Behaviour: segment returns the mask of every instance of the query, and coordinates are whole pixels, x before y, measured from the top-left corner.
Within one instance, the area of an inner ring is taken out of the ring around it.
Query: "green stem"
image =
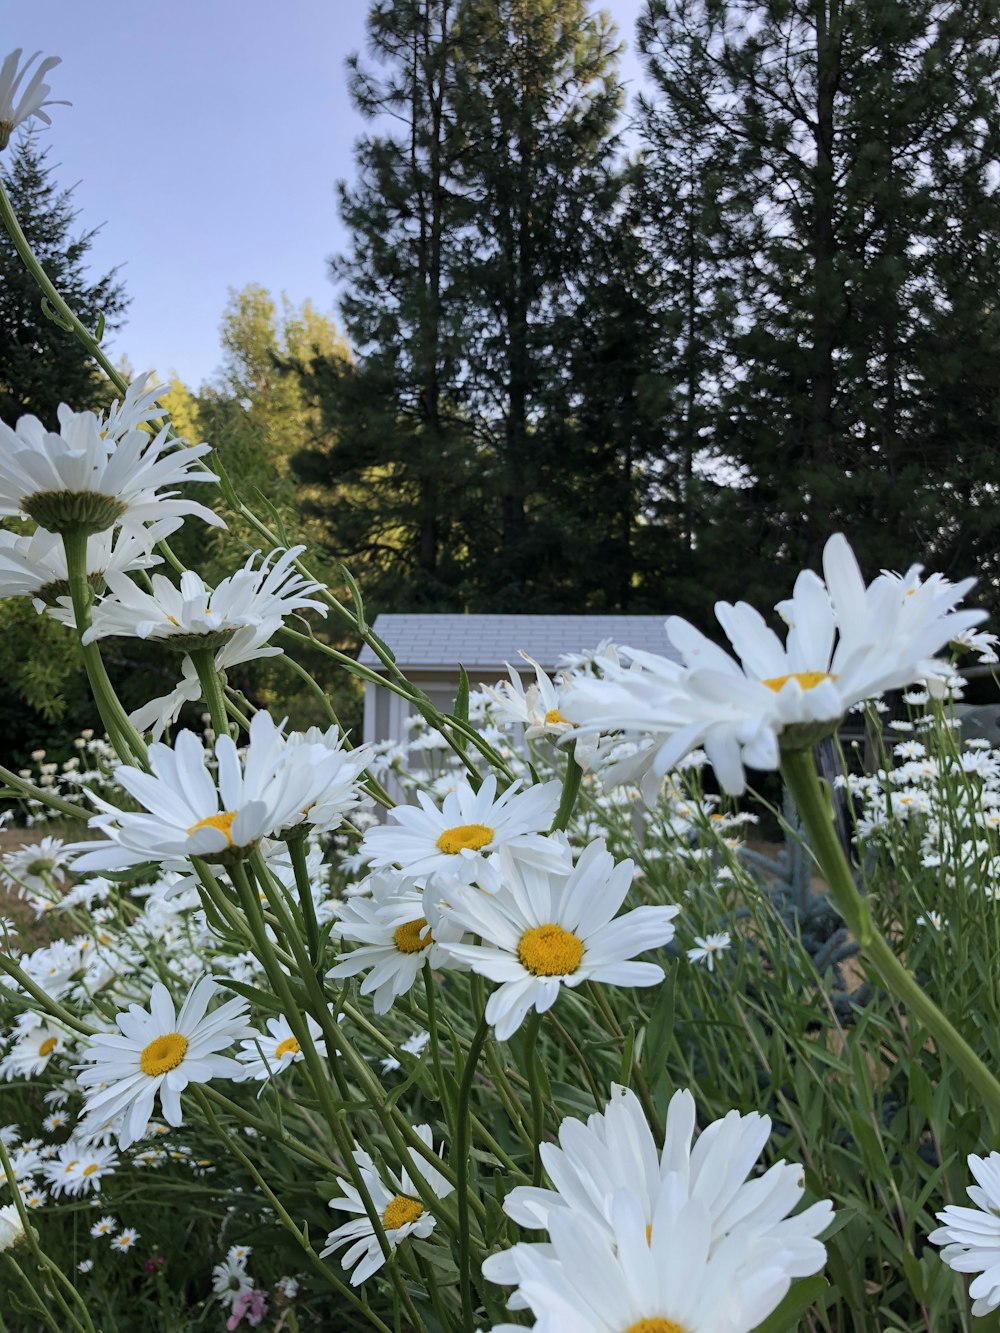
[[[148,769],[145,743],[132,724],[109,679],[98,644],[82,644],[82,636],[90,624],[90,609],[93,593],[87,578],[87,557],[88,535],[83,528],[62,532],[67,565],[68,579],[77,633],[81,641],[81,651],[90,686],[105,729],[120,759],[127,764],[137,761]]]
[[[479,1056],[489,1031],[486,1019],[482,1016],[467,1053],[459,1090],[455,1143],[457,1167],[458,1225],[460,1287],[463,1313],[462,1327],[470,1331],[476,1327],[472,1294],[470,1227],[469,1223],[471,1126],[470,1119],[470,1099]]]
[[[50,280],[34,254],[20,226],[2,182],[0,182],[0,221],[10,236],[16,250],[37,285],[63,324],[80,342],[122,394],[126,393],[128,384],[104,353],[95,337],[77,317]]]
[[[205,648],[189,652],[190,659],[196,670],[201,687],[203,700],[209,712],[216,737],[230,735],[226,701],[221,681],[215,667],[214,654]]]
[[[83,1022],[49,995],[8,955],[0,949],[0,970],[10,977],[33,998],[42,1010],[69,1028],[87,1037],[94,1035],[97,1029]]]
[[[307,863],[307,841],[303,835],[292,838],[285,838],[293,867],[300,908],[305,928],[311,961],[314,969],[320,967],[322,962],[321,934],[316,913]]]
[[[23,793],[26,798],[45,804],[58,811],[73,818],[86,822],[90,817],[90,811],[83,807],[54,795],[46,790],[36,786],[20,777],[12,771],[0,765],[0,779],[15,790]]]
[[[542,1175],[542,1163],[539,1150],[544,1128],[544,1115],[545,1109],[542,1083],[538,1059],[537,1046],[541,1023],[541,1015],[536,1011],[532,1011],[527,1019],[524,1040],[525,1070],[529,1079],[531,1100],[532,1118],[531,1130],[534,1149],[534,1161],[532,1175],[532,1184],[537,1187],[541,1185]]]
[[[39,1267],[53,1278],[52,1294],[66,1317],[70,1320],[72,1327],[83,1333],[95,1333],[94,1326],[85,1304],[72,1285],[58,1267],[42,1250],[32,1227],[21,1195],[16,1183],[12,1164],[0,1137],[0,1166],[10,1187],[13,1203],[24,1231],[25,1241]],[[64,1287],[82,1312],[84,1323],[77,1319],[58,1289],[60,1285]],[[21,1277],[32,1290],[30,1283],[22,1272]],[[53,1321],[52,1327],[57,1330],[61,1327]],[[44,1302],[38,1301],[44,1310]]]
[[[455,1111],[445,1083],[440,1051],[440,1036],[438,1027],[436,989],[432,968],[429,961],[424,961],[422,973],[427,1009],[427,1021],[432,1063],[438,1091],[443,1107],[451,1141],[455,1142]]]
[[[836,907],[859,944],[872,972],[894,999],[904,1005],[930,1032],[941,1051],[949,1056],[983,1098],[994,1124],[1000,1124],[1000,1084],[974,1050],[898,959],[874,925],[866,903],[862,899],[834,829],[832,810],[821,786],[811,750],[797,750],[783,753],[781,772],[797,806],[810,845]]]
[[[567,828],[579,793],[583,771],[572,753],[568,754],[560,803],[549,833],[563,831]]]

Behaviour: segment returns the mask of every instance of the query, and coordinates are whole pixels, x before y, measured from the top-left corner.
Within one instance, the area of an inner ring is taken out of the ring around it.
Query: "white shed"
[[[522,649],[551,674],[562,656],[593,650],[604,640],[676,658],[666,638],[663,615],[559,615],[395,613],[378,615],[373,627],[376,634],[388,645],[405,676],[421,688],[441,711],[453,711],[459,680],[459,663],[467,670],[471,689],[507,678],[506,663],[531,671],[518,655]],[[404,741],[407,735],[405,720],[412,710],[406,700],[366,682],[364,708],[364,741]],[[359,655],[359,662],[385,676],[384,666],[366,644]]]

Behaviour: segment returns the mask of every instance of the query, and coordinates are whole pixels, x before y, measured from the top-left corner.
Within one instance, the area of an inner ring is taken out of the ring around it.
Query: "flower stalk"
[[[838,911],[858,941],[862,952],[877,980],[925,1026],[939,1047],[957,1066],[982,1097],[994,1126],[1000,1126],[1000,1083],[953,1024],[900,961],[873,923],[867,905],[861,896],[833,826],[832,810],[820,782],[811,750],[794,750],[783,752],[781,772],[798,809],[811,848]]]

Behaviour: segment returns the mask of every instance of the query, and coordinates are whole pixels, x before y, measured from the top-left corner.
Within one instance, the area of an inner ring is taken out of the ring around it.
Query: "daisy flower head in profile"
[[[376,825],[366,832],[360,850],[374,869],[397,867],[408,877],[420,880],[439,874],[469,882],[479,873],[483,861],[505,847],[516,849],[519,859],[558,868],[565,860],[564,844],[543,835],[555,818],[562,787],[556,780],[522,789],[516,781],[498,796],[496,775],[488,776],[477,792],[463,779],[445,797],[440,809],[424,792],[416,792],[420,806],[398,805],[389,812],[395,825]]]
[[[372,995],[374,1012],[380,1015],[388,1012],[395,1000],[413,987],[426,962],[435,971],[465,969],[451,954],[448,945],[464,938],[463,926],[447,918],[435,919],[433,926],[428,922],[423,892],[395,876],[383,872],[372,877],[370,896],[351,897],[340,903],[331,936],[356,945],[351,951],[342,954],[327,974],[332,980],[367,972],[360,989],[362,995]]]
[[[657,742],[648,753],[648,768],[661,776],[695,747],[703,748],[724,791],[738,796],[745,788],[745,766],[772,771],[780,766],[782,749],[805,749],[833,730],[850,707],[887,690],[906,686],[936,668],[932,658],[957,634],[980,622],[986,612],[955,609],[973,581],[944,586],[932,577],[922,593],[916,565],[904,578],[882,574],[866,586],[849,543],[839,534],[828,539],[823,554],[823,579],[808,569],[797,576],[792,596],[774,608],[789,630],[784,644],[757,610],[745,603],[716,603],[716,616],[736,656],[729,654],[684,619],[672,616],[666,621],[667,637],[681,659],[679,671],[663,659],[652,681],[643,678],[652,666],[637,653],[633,673],[608,669],[615,696],[587,681],[586,692],[568,697],[563,711],[587,728],[614,729],[616,707],[620,731],[645,733]]]
[[[456,884],[448,886],[447,902],[440,905],[441,918],[481,938],[481,943],[444,943],[452,958],[499,984],[487,1002],[485,1016],[499,1040],[507,1040],[520,1026],[529,1011],[545,1012],[555,1003],[562,985],[573,987],[589,980],[606,984],[633,986],[658,985],[665,973],[659,963],[634,961],[635,954],[667,944],[674,935],[675,906],[640,906],[616,918],[632,883],[634,865],[630,860],[616,863],[600,839],[589,844],[570,873],[556,874],[524,862],[506,848],[499,853],[499,887],[491,894]]]
[[[407,1159],[398,1176],[387,1174],[388,1186],[369,1155],[357,1148],[354,1153],[367,1194],[378,1213],[391,1252],[408,1237],[426,1238],[434,1228],[435,1220],[422,1203],[413,1179],[415,1173],[431,1193],[439,1199],[447,1197],[453,1188],[444,1175],[411,1148],[406,1150]],[[385,1257],[359,1192],[353,1185],[343,1181],[344,1196],[330,1200],[330,1207],[354,1214],[353,1218],[329,1233],[320,1257],[324,1258],[344,1246],[348,1246],[341,1260],[344,1270],[352,1270],[350,1281],[356,1287],[384,1265]],[[414,1126],[415,1133],[428,1148],[434,1148],[430,1125]]]
[[[954,1271],[965,1274],[976,1274],[969,1288],[969,1294],[973,1299],[972,1312],[974,1316],[985,1315],[1000,1307],[1000,1153],[992,1152],[985,1158],[973,1154],[968,1157],[968,1166],[977,1183],[967,1187],[967,1195],[975,1206],[949,1205],[935,1215],[942,1225],[929,1234],[928,1241],[941,1247],[941,1259]]]
[[[29,536],[19,536],[5,530],[0,531],[0,596],[30,596],[37,612],[45,612],[65,624],[76,627],[69,591],[68,574],[64,543],[58,535],[39,528]],[[88,542],[87,557],[88,582],[96,589],[104,587],[106,575],[153,567],[162,561],[152,550],[156,543],[168,537],[182,525],[182,519],[175,517],[157,520],[150,524],[126,524],[117,530],[94,534]]]
[[[252,1036],[241,1041],[237,1057],[243,1067],[241,1077],[246,1080],[265,1080],[284,1072],[293,1064],[302,1060],[304,1055],[288,1021],[284,1016],[266,1019],[266,1033],[254,1032]],[[309,1015],[305,1015],[309,1032],[319,1053],[325,1057],[326,1049],[320,1024]]]
[[[82,1054],[88,1065],[78,1075],[78,1084],[87,1090],[83,1110],[85,1131],[112,1122],[121,1148],[127,1148],[143,1135],[158,1096],[165,1121],[175,1128],[182,1123],[180,1093],[191,1083],[204,1083],[215,1077],[239,1079],[244,1071],[238,1061],[219,1053],[248,1034],[245,999],[227,1000],[209,1013],[208,1005],[221,989],[211,977],[203,977],[193,984],[178,1013],[167,989],[160,982],[153,985],[148,1011],[135,1003],[117,1017],[118,1032],[100,1033],[90,1039]]]
[[[74,872],[124,869],[151,861],[163,862],[167,869],[184,869],[183,858],[198,857],[211,861],[235,860],[249,853],[261,838],[275,836],[300,820],[303,809],[322,798],[328,769],[336,766],[336,759],[318,754],[316,762],[281,768],[280,761],[285,742],[269,713],[261,709],[250,722],[249,743],[241,755],[230,736],[218,736],[214,743],[217,774],[209,769],[209,756],[200,737],[189,731],[180,731],[172,748],[158,741],[149,747],[150,774],[126,764],[116,769],[116,780],[145,809],[141,813],[123,811],[93,793],[90,798],[102,809],[89,823],[106,835],[106,840],[74,844]]]
[[[586,1122],[567,1116],[559,1127],[558,1144],[542,1143],[539,1154],[553,1188],[517,1186],[504,1199],[504,1211],[519,1225],[532,1230],[547,1229],[554,1213],[566,1211],[585,1216],[612,1236],[610,1200],[625,1181],[647,1225],[653,1223],[664,1181],[674,1177],[686,1193],[705,1203],[709,1228],[709,1253],[713,1253],[733,1231],[745,1226],[768,1248],[769,1261],[785,1266],[793,1278],[817,1272],[826,1258],[823,1245],[814,1238],[832,1221],[832,1204],[823,1200],[792,1216],[805,1193],[803,1170],[798,1164],[780,1161],[758,1176],[755,1165],[771,1133],[771,1120],[765,1115],[732,1111],[707,1126],[692,1144],[696,1123],[696,1106],[690,1090],[677,1090],[669,1102],[663,1146],[657,1144],[634,1091],[615,1086],[605,1111],[592,1114]],[[506,1251],[490,1258],[492,1280],[513,1284]]]
[[[108,636],[152,638],[185,653],[205,649],[215,651],[239,634],[241,650],[255,653],[277,631],[286,615],[309,608],[326,615],[326,606],[313,595],[323,590],[320,585],[298,574],[292,564],[306,548],[298,546],[263,557],[255,551],[240,570],[222,580],[214,590],[208,587],[197,573],[187,570],[181,576],[179,587],[163,574],[152,575],[152,592],[146,592],[124,574],[111,573],[106,576],[109,594],[97,602],[92,613],[92,623],[83,636],[86,644]]]
[[[15,128],[33,118],[49,126],[52,120],[43,108],[54,105],[71,105],[67,101],[49,99],[50,86],[44,81],[48,72],[61,62],[61,57],[48,56],[38,64],[22,89],[22,84],[41,52],[36,52],[22,63],[22,49],[18,48],[8,54],[0,67],[0,150],[6,147]]]
[[[109,448],[101,419],[95,412],[72,412],[64,403],[59,410],[59,432],[48,431],[35,416],[21,416],[14,429],[0,421],[0,517],[29,517],[49,532],[100,532],[127,522],[138,523],[165,518],[195,516],[214,526],[225,526],[221,518],[201,504],[163,488],[191,482],[218,482],[215,474],[195,465],[211,448],[206,444],[191,445],[168,438],[166,428],[154,437],[142,430],[131,430]]]
[[[120,1224],[112,1215],[105,1215],[96,1221],[90,1228],[90,1234],[92,1238],[111,1237],[119,1230]]]

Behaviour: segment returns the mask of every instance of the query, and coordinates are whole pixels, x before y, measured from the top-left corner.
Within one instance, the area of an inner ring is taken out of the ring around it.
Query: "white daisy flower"
[[[251,1038],[242,1040],[236,1057],[244,1067],[241,1076],[245,1080],[265,1080],[283,1072],[293,1063],[301,1061],[304,1055],[288,1021],[284,1016],[268,1018],[266,1022],[267,1033],[254,1032]],[[305,1016],[309,1032],[320,1054],[326,1056],[326,1049],[319,1023],[307,1014]]]
[[[48,1201],[48,1192],[29,1182],[18,1187],[21,1194],[25,1207],[32,1210],[37,1210],[43,1207]]]
[[[85,1275],[91,1272],[94,1267],[94,1260],[89,1258],[79,1261],[76,1267],[78,1272]]]
[[[16,1184],[20,1186],[22,1182],[28,1182],[44,1168],[43,1159],[38,1149],[40,1144],[36,1141],[23,1143],[8,1151],[12,1178],[8,1179],[5,1169],[0,1165],[0,1186],[5,1185]]]
[[[632,651],[633,671],[607,668],[608,683],[592,680],[578,684],[565,698],[563,712],[590,730],[644,731],[654,739],[644,758],[646,798],[658,788],[661,777],[693,748],[702,745],[724,791],[740,795],[745,787],[744,765],[767,770],[780,766],[780,746],[803,748],[831,730],[850,707],[879,693],[949,669],[931,659],[952,637],[982,620],[985,612],[954,609],[975,580],[948,585],[934,575],[921,584],[917,565],[902,578],[885,572],[866,587],[846,538],[837,534],[826,543],[823,559],[825,582],[809,570],[798,575],[792,597],[775,608],[790,629],[784,645],[758,612],[745,603],[716,603],[716,615],[740,661],[729,655],[681,617],[667,619],[667,636],[682,658],[683,666]]]
[[[124,1228],[119,1235],[114,1237],[111,1241],[111,1248],[119,1252],[126,1252],[133,1248],[140,1238],[140,1234],[136,1228]]]
[[[208,1014],[208,1004],[221,989],[210,977],[203,977],[192,986],[178,1014],[167,989],[160,982],[153,985],[148,1012],[136,1003],[117,1016],[118,1033],[97,1034],[82,1053],[91,1064],[78,1075],[79,1085],[88,1090],[83,1110],[87,1129],[114,1121],[120,1147],[130,1147],[144,1132],[158,1095],[165,1120],[175,1128],[182,1123],[180,1094],[191,1082],[202,1083],[214,1077],[239,1078],[243,1070],[237,1061],[217,1053],[247,1034],[246,1001],[240,998],[227,1001]]]
[[[246,1255],[235,1255],[231,1249],[224,1260],[212,1268],[212,1288],[224,1307],[231,1310],[241,1293],[253,1291],[255,1282],[246,1271]]]
[[[397,998],[413,987],[426,961],[435,970],[454,969],[457,964],[448,949],[448,942],[457,942],[464,937],[463,928],[456,922],[444,919],[437,921],[432,929],[426,917],[423,893],[418,889],[400,884],[398,880],[383,876],[371,878],[371,896],[352,897],[339,905],[331,936],[360,945],[340,958],[326,976],[335,979],[368,971],[360,987],[361,995],[372,995],[375,1014],[385,1014]]]
[[[98,601],[92,611],[92,623],[82,638],[86,644],[111,635],[156,640],[185,652],[206,649],[216,650],[239,635],[239,657],[227,657],[228,666],[251,659],[282,624],[284,616],[309,608],[326,615],[327,607],[314,596],[322,587],[298,574],[291,565],[306,547],[298,546],[261,558],[261,551],[253,552],[242,569],[222,580],[213,591],[190,569],[181,575],[179,588],[163,574],[152,575],[152,593],[146,592],[125,575],[111,572],[105,577],[110,593]]]
[[[14,1204],[0,1207],[0,1253],[12,1250],[25,1239],[25,1230],[19,1211]]]
[[[162,431],[152,439],[145,431],[131,431],[109,450],[99,417],[93,412],[73,413],[62,404],[59,412],[60,433],[48,431],[35,416],[20,417],[15,430],[0,421],[0,516],[28,516],[52,533],[82,527],[92,534],[128,521],[133,523],[169,517],[196,516],[215,526],[226,526],[218,516],[204,506],[162,488],[190,482],[217,482],[214,474],[193,465],[211,449],[207,444],[179,447]]]
[[[108,410],[99,416],[104,440],[116,443],[131,431],[167,415],[157,399],[168,389],[165,385],[146,386],[152,374],[149,370],[131,381],[122,400],[116,399]]]
[[[497,721],[524,725],[527,740],[543,736],[560,735],[573,728],[573,724],[567,721],[560,712],[560,690],[547,675],[539,663],[523,651],[519,654],[535,671],[535,682],[525,689],[518,671],[506,662],[510,681],[500,681],[494,688],[483,684],[480,689],[491,702],[491,712]]]
[[[935,1216],[943,1225],[929,1234],[928,1239],[932,1244],[942,1246],[941,1259],[956,1272],[977,1274],[969,1288],[969,1295],[973,1298],[972,1315],[986,1315],[1000,1306],[1000,1152],[991,1152],[986,1159],[972,1154],[966,1159],[977,1184],[967,1187],[967,1193],[975,1208],[950,1204]]]
[[[449,905],[442,905],[442,918],[482,938],[482,944],[442,944],[452,957],[499,984],[487,1002],[485,1016],[500,1040],[506,1040],[518,1029],[530,1009],[545,1012],[556,1002],[561,984],[574,987],[588,980],[627,986],[655,985],[665,977],[660,964],[632,961],[634,954],[666,944],[674,935],[672,919],[680,910],[674,906],[641,906],[612,921],[631,887],[635,865],[629,860],[616,864],[600,839],[586,847],[568,878],[522,862],[505,849],[500,852],[500,888],[492,895],[457,885],[448,889]]]
[[[496,776],[491,774],[477,792],[463,779],[446,796],[440,810],[422,791],[416,794],[421,808],[407,805],[393,807],[389,814],[397,826],[379,825],[366,831],[361,850],[374,869],[398,867],[409,877],[418,879],[439,874],[470,881],[478,872],[484,859],[506,846],[516,850],[520,859],[540,865],[558,867],[564,860],[564,845],[542,835],[555,818],[562,788],[557,781],[534,785],[522,791],[516,782],[498,796]]]
[[[71,105],[67,101],[49,99],[50,86],[44,80],[49,71],[61,62],[61,57],[46,57],[35,69],[22,91],[21,84],[40,52],[35,53],[21,65],[22,47],[7,54],[0,69],[0,149],[6,147],[14,128],[34,117],[46,125],[52,124],[44,108],[53,105]]]
[[[704,962],[710,972],[714,971],[714,964],[717,954],[731,948],[731,938],[729,932],[719,932],[703,937],[695,936],[695,947],[686,950],[688,959],[693,962]]]
[[[117,1154],[112,1147],[100,1147],[82,1143],[74,1137],[59,1147],[56,1157],[45,1164],[44,1174],[54,1194],[58,1197],[64,1194],[78,1196],[91,1191],[99,1192],[101,1179],[107,1175],[113,1174],[118,1162]]]
[[[74,1039],[66,1031],[45,1023],[32,1027],[15,1041],[0,1062],[0,1078],[10,1081],[16,1078],[34,1078],[44,1070],[53,1056],[66,1051]]]
[[[536,1318],[535,1333],[707,1333],[749,1333],[778,1306],[790,1287],[790,1274],[759,1242],[751,1228],[735,1229],[724,1242],[713,1248],[710,1214],[706,1200],[688,1194],[678,1176],[670,1172],[660,1185],[651,1223],[636,1198],[626,1187],[615,1190],[608,1203],[608,1226],[600,1226],[589,1216],[561,1209],[549,1218],[550,1245],[516,1245],[510,1255],[518,1284],[516,1304],[530,1309]],[[488,1278],[493,1272],[491,1257],[483,1267]]]
[[[38,892],[47,892],[51,887],[53,878],[62,875],[69,859],[65,852],[62,839],[46,836],[36,844],[25,845],[14,851],[5,853],[0,861],[0,874],[20,888]]]
[[[616,1086],[605,1112],[592,1114],[586,1123],[566,1117],[559,1127],[559,1146],[543,1142],[538,1151],[554,1188],[516,1187],[506,1197],[503,1208],[516,1223],[531,1230],[549,1229],[555,1212],[585,1216],[613,1239],[611,1204],[624,1181],[647,1226],[654,1222],[664,1183],[672,1178],[684,1192],[704,1205],[709,1226],[710,1256],[736,1231],[749,1228],[756,1242],[767,1247],[768,1264],[779,1264],[792,1277],[807,1276],[822,1267],[826,1250],[815,1238],[832,1221],[832,1205],[825,1200],[789,1217],[804,1193],[803,1171],[799,1165],[780,1161],[760,1175],[749,1175],[771,1132],[771,1122],[767,1115],[730,1113],[709,1125],[691,1146],[697,1109],[690,1091],[677,1090],[669,1103],[663,1149],[658,1148],[635,1093]],[[490,1280],[512,1285],[517,1281],[509,1250],[490,1257]]]
[[[88,822],[106,834],[108,840],[74,844],[74,871],[126,869],[149,861],[163,862],[169,871],[186,868],[173,863],[189,857],[217,859],[248,852],[264,836],[274,836],[300,822],[304,811],[323,798],[327,775],[340,767],[336,756],[318,746],[307,761],[294,765],[280,763],[286,743],[269,714],[261,710],[251,721],[248,746],[241,756],[230,736],[217,737],[214,746],[218,774],[212,776],[202,739],[188,730],[180,731],[173,748],[155,742],[149,749],[150,774],[125,764],[116,770],[115,778],[145,809],[146,813],[124,812],[92,793],[91,798],[103,811]]]
[[[417,1031],[401,1043],[399,1049],[404,1052],[414,1055],[420,1055],[430,1041],[430,1034],[425,1031]],[[384,1073],[395,1072],[401,1068],[400,1062],[393,1056],[386,1056],[379,1061],[380,1065]]]
[[[62,538],[39,527],[31,536],[18,536],[5,530],[0,531],[0,597],[30,596],[37,612],[47,612],[62,623],[76,627],[69,590],[65,550]],[[129,570],[150,568],[162,562],[152,549],[157,542],[168,537],[182,525],[182,518],[159,519],[149,525],[125,524],[114,535],[110,530],[92,535],[87,548],[87,575],[92,587],[102,589],[107,574],[121,574]]]
[[[419,1157],[410,1148],[398,1179],[390,1174],[388,1188],[369,1155],[357,1148],[354,1154],[367,1193],[379,1216],[391,1252],[408,1236],[424,1238],[434,1229],[434,1217],[425,1210],[411,1174],[415,1172],[437,1198],[444,1199],[454,1188],[425,1158]],[[340,1182],[345,1196],[330,1200],[330,1207],[355,1214],[354,1218],[329,1233],[320,1257],[324,1258],[346,1244],[350,1246],[341,1258],[344,1270],[353,1269],[350,1280],[352,1286],[359,1285],[384,1265],[385,1258],[358,1190],[348,1182]],[[430,1126],[424,1124],[413,1128],[428,1148],[434,1147]]]
[[[90,1229],[90,1235],[94,1238],[98,1238],[104,1236],[112,1236],[119,1230],[120,1224],[112,1215],[105,1215],[92,1225]]]

